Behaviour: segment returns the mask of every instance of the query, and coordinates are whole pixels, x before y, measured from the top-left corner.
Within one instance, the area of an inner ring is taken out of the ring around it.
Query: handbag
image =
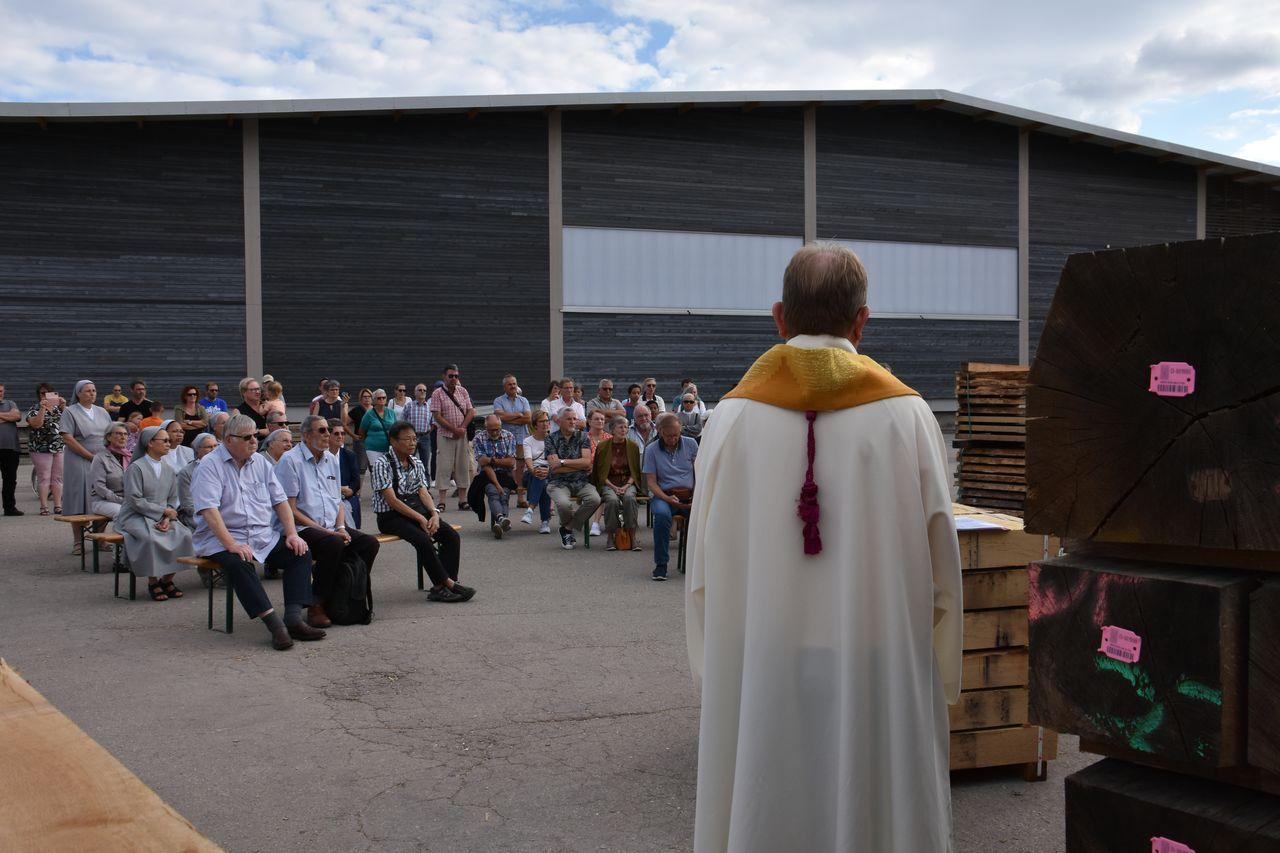
[[[466,423],[465,428],[468,442],[473,440],[477,431],[477,427],[474,418]],[[465,410],[463,410],[447,387],[442,385],[440,388],[449,398],[462,415],[465,415]]]
[[[425,516],[432,514],[427,510],[418,494],[406,495],[401,494],[399,490],[399,485],[398,464],[394,458],[389,458],[388,463],[391,470],[393,482],[393,494],[411,509]],[[395,454],[393,450],[389,455]]]

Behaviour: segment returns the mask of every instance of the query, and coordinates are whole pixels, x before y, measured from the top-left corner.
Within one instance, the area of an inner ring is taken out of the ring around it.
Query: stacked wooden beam
[[[958,703],[950,707],[951,769],[1015,766],[1029,779],[1044,780],[1048,761],[1057,756],[1057,733],[1028,723],[1028,562],[1044,558],[1046,547],[1055,554],[1059,548],[1055,540],[1046,546],[1046,537],[1025,533],[1020,518],[957,504],[952,509],[960,529],[958,533],[962,562],[964,611],[962,693]]]
[[[1280,322],[1280,233],[1076,255],[1066,264],[1033,365],[1028,395],[1027,530],[1066,536],[1068,555],[1030,565],[1030,720],[1081,737],[1081,748],[1109,758],[1067,779],[1067,849],[1072,853],[1134,849],[1159,851],[1278,850],[1280,842],[1280,562],[1280,359],[1275,358]]]
[[[959,448],[957,477],[958,499],[965,504],[1021,515],[1025,498],[1026,389],[1029,369],[1022,366],[969,362],[956,375],[957,404],[955,446]]]

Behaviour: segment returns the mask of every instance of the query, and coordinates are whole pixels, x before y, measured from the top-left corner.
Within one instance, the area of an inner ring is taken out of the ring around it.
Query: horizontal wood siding
[[[224,389],[242,376],[245,360],[241,127],[220,122],[180,123],[155,122],[139,127],[132,123],[50,124],[45,131],[34,125],[0,124],[0,162],[11,164],[0,183],[0,325],[7,331],[0,343],[0,381],[7,382],[7,397],[29,406],[37,381],[52,381],[67,397],[76,379],[95,379],[100,395],[138,375],[148,381],[151,397],[172,405],[182,384],[218,380]]]
[[[1197,195],[1197,175],[1193,167],[1168,163],[1162,164],[1149,157],[1109,151],[1097,145],[1077,144],[1043,134],[1031,134],[1029,154],[1029,241],[1030,346],[1034,353],[1066,259],[1077,252],[1195,239]]]
[[[338,379],[349,389],[435,379],[446,362],[457,362],[477,401],[498,396],[503,374],[515,370],[526,388],[544,387],[549,365],[549,281],[547,182],[547,118],[540,113],[483,114],[469,120],[466,116],[359,117],[311,122],[265,120],[260,123],[261,143],[264,356],[266,369],[285,385],[286,398],[303,398],[325,377]]]
[[[563,114],[564,225],[790,236],[803,236],[803,132],[802,109],[729,110],[695,109],[682,114],[675,110],[629,110],[618,115],[597,111],[568,111]]]
[[[694,378],[703,399],[716,400],[733,387],[753,361],[779,340],[771,317],[743,316],[603,314],[565,314],[565,370],[589,390],[602,378],[614,379],[616,395],[624,396],[627,385],[652,375],[659,381],[659,394],[669,401],[684,377]],[[871,318],[859,351],[881,362],[928,399],[954,398],[954,374],[964,360],[1017,362],[1017,322],[982,321],[927,321]],[[662,340],[662,346],[637,347],[636,342]]]
[[[920,111],[910,107],[886,107],[863,111],[857,108],[823,107],[817,111],[817,235],[819,239],[878,240],[1008,247],[1017,246],[1017,183],[1018,141],[1016,128],[972,119],[938,110]]]
[[[1206,196],[1206,237],[1223,237],[1275,231],[1280,231],[1280,192],[1270,187],[1249,185],[1221,177],[1211,177],[1207,179]]]

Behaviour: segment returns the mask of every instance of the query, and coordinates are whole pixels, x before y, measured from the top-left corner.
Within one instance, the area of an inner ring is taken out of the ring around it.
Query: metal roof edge
[[[690,103],[719,106],[882,103],[893,104],[936,102],[939,107],[960,108],[996,121],[1046,130],[1064,131],[1096,143],[1113,143],[1112,147],[1144,154],[1165,154],[1210,166],[1280,178],[1280,166],[1273,166],[942,89],[882,90],[754,90],[556,93],[501,95],[466,95],[228,101],[131,102],[0,102],[0,122],[31,120],[56,120],[221,119],[229,116],[273,118],[326,115],[485,110],[575,109],[676,106]]]

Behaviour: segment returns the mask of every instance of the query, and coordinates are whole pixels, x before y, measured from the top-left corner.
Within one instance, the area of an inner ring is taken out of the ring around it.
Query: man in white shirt
[[[657,403],[659,413],[667,411],[665,402],[661,396],[657,395],[656,390],[657,385],[656,378],[652,377],[644,378],[642,385],[642,391],[641,402],[653,401]]]
[[[560,397],[552,401],[549,406],[543,408],[551,418],[551,435],[559,431],[561,422],[560,413],[567,408],[571,408],[576,417],[577,429],[585,429],[587,422],[583,404],[574,400],[575,383],[572,378],[566,377],[560,381]]]
[[[275,473],[288,500],[300,536],[308,545],[315,560],[313,602],[308,609],[307,621],[316,628],[327,628],[331,623],[325,607],[332,594],[336,575],[343,560],[350,554],[360,556],[370,572],[380,548],[376,538],[346,525],[346,503],[342,500],[340,468],[337,456],[329,450],[329,424],[327,419],[317,415],[309,415],[301,421],[302,442],[285,453],[276,468]]]

